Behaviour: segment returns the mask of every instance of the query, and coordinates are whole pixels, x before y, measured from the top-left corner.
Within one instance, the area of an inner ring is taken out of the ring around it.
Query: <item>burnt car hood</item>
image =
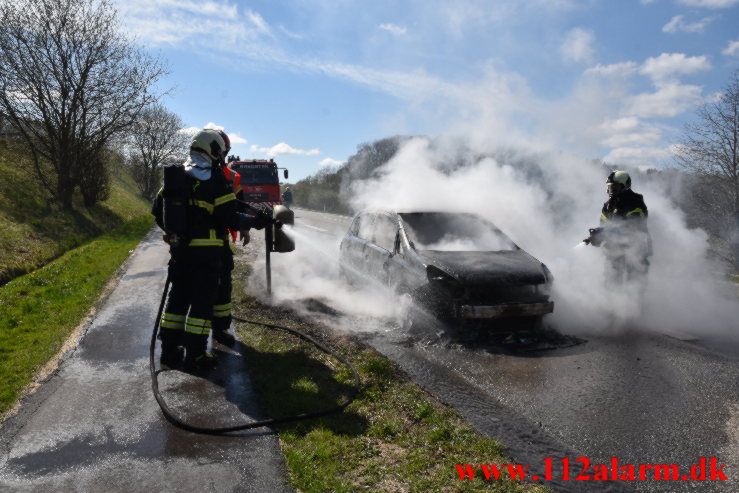
[[[465,285],[474,286],[483,285],[493,287],[517,286],[542,284],[548,282],[542,263],[532,256],[522,250],[470,252],[460,252],[432,251],[426,250],[417,252],[424,263],[435,266],[458,280]]]

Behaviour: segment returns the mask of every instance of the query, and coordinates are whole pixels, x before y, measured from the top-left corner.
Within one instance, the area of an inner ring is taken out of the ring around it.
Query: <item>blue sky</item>
[[[739,0],[423,0],[395,1],[305,0],[275,1],[119,0],[117,4],[123,28],[148,50],[165,58],[171,73],[160,86],[174,89],[163,103],[180,116],[188,127],[220,126],[233,137],[234,152],[244,158],[272,157],[291,170],[291,182],[318,171],[324,165],[341,163],[354,153],[358,144],[397,134],[460,135],[493,143],[542,146],[618,163],[661,166],[669,161],[671,147],[679,141],[683,124],[693,118],[696,106],[715,97],[739,66]]]

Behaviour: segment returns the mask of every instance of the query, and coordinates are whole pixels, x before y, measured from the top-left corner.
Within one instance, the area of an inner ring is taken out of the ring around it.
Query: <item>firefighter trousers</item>
[[[221,249],[219,269],[218,270],[218,287],[213,308],[213,314],[212,329],[215,331],[227,331],[231,325],[232,298],[232,272],[234,267],[233,256],[230,246],[226,238],[224,247]]]
[[[206,351],[208,338],[212,323],[214,301],[218,286],[218,279],[221,260],[217,250],[223,247],[207,246],[172,248],[169,266],[169,277],[171,285],[167,302],[160,324],[161,330],[162,352],[173,351],[178,346],[185,346],[188,358],[196,358]]]

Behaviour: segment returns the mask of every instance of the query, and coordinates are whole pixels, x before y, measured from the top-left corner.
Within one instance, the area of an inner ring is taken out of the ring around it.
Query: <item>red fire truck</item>
[[[272,158],[269,160],[258,160],[232,161],[228,163],[229,167],[240,174],[240,185],[244,194],[244,201],[251,203],[257,203],[271,206],[282,203],[279,181],[278,169],[283,169],[284,178],[288,179],[288,173],[287,169],[279,168]]]

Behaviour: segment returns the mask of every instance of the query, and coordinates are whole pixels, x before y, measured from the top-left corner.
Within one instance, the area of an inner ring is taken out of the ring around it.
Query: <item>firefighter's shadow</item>
[[[213,351],[220,361],[216,368],[202,377],[224,389],[224,397],[244,414],[256,421],[321,412],[335,407],[355,391],[353,385],[348,383],[350,372],[339,363],[333,368],[301,348],[282,352],[261,351],[237,341],[233,347],[214,345]],[[277,425],[278,428],[289,427],[292,432],[304,434],[318,427],[344,435],[360,435],[368,429],[367,419],[346,408],[326,416]]]

